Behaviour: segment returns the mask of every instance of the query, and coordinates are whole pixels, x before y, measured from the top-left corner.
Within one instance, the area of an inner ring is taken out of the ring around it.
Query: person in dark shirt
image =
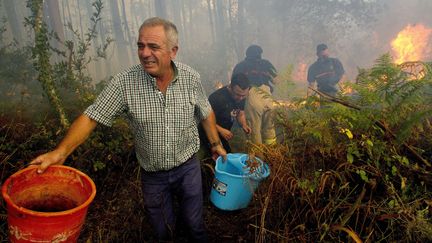
[[[233,134],[231,130],[235,120],[246,134],[250,134],[251,130],[246,121],[244,109],[245,105],[245,100],[249,93],[250,83],[246,75],[242,74],[237,74],[232,77],[230,84],[219,89],[212,93],[209,97],[209,101],[216,117],[216,128],[223,146],[228,153],[232,152],[228,141],[233,138]],[[200,128],[201,149],[205,155],[201,155],[201,157],[208,155],[212,145],[209,143],[207,138]]]
[[[328,94],[334,97],[339,90],[337,85],[342,78],[345,71],[341,62],[337,58],[333,58],[329,57],[329,52],[328,48],[326,44],[319,44],[317,47],[317,53],[318,59],[308,68],[308,72],[307,79],[309,86],[313,86],[316,81],[318,91]]]
[[[277,71],[271,62],[266,59],[262,58],[263,49],[257,45],[250,45],[246,50],[246,57],[234,67],[232,76],[241,73],[245,74],[251,82],[251,88],[249,96],[246,100],[245,111],[247,121],[251,128],[250,141],[255,144],[262,144],[271,145],[276,143],[276,135],[274,121],[274,110],[275,108],[272,95],[273,85],[280,81],[277,75]]]
[[[261,47],[257,45],[252,45],[247,48],[246,53],[246,58],[235,66],[233,70],[233,75],[240,73],[245,73],[249,80],[250,80],[251,86],[255,87],[259,87],[262,85],[266,85],[272,89],[273,79],[277,76],[277,72],[275,68],[270,61],[261,57],[263,51]]]

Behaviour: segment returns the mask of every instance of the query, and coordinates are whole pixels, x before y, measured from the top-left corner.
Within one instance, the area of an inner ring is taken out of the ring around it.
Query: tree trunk
[[[177,27],[179,32],[181,31],[182,24],[181,26],[182,19],[181,21],[182,17],[181,16],[182,12],[178,10],[181,10],[182,2],[183,1],[174,1],[173,6],[174,11],[172,12],[173,16],[174,23]],[[182,32],[181,34],[183,34]]]
[[[234,41],[236,45],[235,44],[235,49],[238,60],[242,60],[244,57],[245,50],[246,48],[244,38],[246,34],[246,30],[245,32],[246,27],[245,12],[244,1],[238,0],[237,2],[238,6],[237,23],[236,25],[232,25],[233,27],[237,29],[237,33],[239,33],[235,39]]]
[[[217,1],[215,2],[216,6],[215,13],[216,14],[215,18],[216,28],[216,45],[217,51],[220,56],[218,58],[221,60],[227,60],[227,52],[226,45],[227,40],[225,14],[225,7],[223,2],[221,1]],[[227,61],[224,61],[223,64],[227,65]]]
[[[145,19],[149,16],[153,16],[152,9],[152,2],[149,1],[139,0],[133,4],[130,5],[131,9],[130,12],[132,13],[134,20],[135,26],[137,26],[136,30],[138,31],[139,28]],[[134,39],[134,42],[136,42],[136,39]]]
[[[133,37],[129,27],[129,24],[132,24],[132,21],[129,22],[127,17],[126,6],[125,0],[122,0],[122,12],[123,22],[126,34],[126,43],[129,47],[130,53],[128,56],[129,57],[133,56],[131,54],[135,53],[135,52],[136,44],[135,46],[136,41],[134,37]],[[130,60],[129,61],[130,63]]]
[[[56,33],[60,40],[60,41],[64,41],[65,40],[64,33],[63,23],[61,19],[60,11],[59,6],[59,2],[56,0],[46,0],[48,13],[49,18],[50,22],[50,25],[52,28]]]
[[[194,34],[195,32],[195,25],[193,15],[193,11],[192,11],[194,7],[193,0],[189,0],[188,3],[187,9],[188,11],[188,22],[186,26],[185,25],[185,29],[187,29],[187,32],[189,37],[188,46],[189,50],[194,50],[194,44],[192,40],[194,40],[193,32]]]
[[[46,8],[45,18],[48,23],[51,30],[55,32],[58,38],[58,40],[53,40],[50,44],[56,49],[61,50],[59,51],[64,51],[64,45],[61,43],[64,43],[65,39],[63,24],[60,13],[59,2],[56,0],[45,0],[45,4]],[[62,57],[57,56],[54,56],[54,60],[57,61]]]
[[[103,69],[102,63],[106,60],[102,58],[98,58],[98,59],[92,62],[94,66],[94,70],[95,70],[93,74],[94,80],[99,80],[103,78],[102,74],[106,72]],[[97,35],[103,39],[97,38],[99,37],[92,38],[92,43],[94,51],[92,51],[96,56],[96,48],[100,46],[100,45],[104,43],[104,39],[100,36],[102,36],[101,30],[99,28]],[[86,1],[85,6],[86,12],[85,10],[86,16],[93,16],[93,7],[92,2],[88,1]]]
[[[167,18],[167,17],[166,0],[154,0],[156,16],[163,18]]]
[[[24,31],[23,29],[23,25],[20,21],[17,13],[16,6],[17,2],[8,0],[4,0],[3,2],[4,4],[5,10],[7,17],[12,33],[14,39],[21,45],[23,44],[23,35]]]
[[[60,123],[65,130],[69,127],[69,122],[67,118],[65,113],[64,108],[58,95],[51,75],[52,73],[52,67],[50,63],[50,56],[48,39],[47,34],[47,29],[46,25],[43,21],[43,0],[28,0],[27,5],[30,9],[32,14],[33,15],[29,18],[35,33],[35,45],[33,49],[34,63],[36,69],[39,73],[38,76],[38,80],[41,84],[52,106],[53,106],[59,117]]]
[[[185,43],[182,43],[183,48],[185,51],[189,50],[189,35],[188,28],[185,28],[185,26],[188,26],[188,22],[187,15],[188,15],[186,12],[187,6],[186,8],[186,4],[183,0],[181,9],[182,15],[181,13],[182,19],[182,27],[183,37],[184,35],[183,42]]]
[[[215,43],[215,29],[212,6],[214,2],[213,0],[207,0],[208,11],[211,33],[212,38],[212,42]]]
[[[69,24],[73,25],[72,17],[70,9],[70,2],[64,1],[62,1],[64,11],[68,12],[67,13],[66,15],[64,12],[64,24]],[[68,29],[68,33],[71,33],[69,38],[67,39],[72,39],[76,40],[76,39],[75,35],[70,32],[72,31]]]
[[[82,21],[83,15],[82,17],[81,11],[80,0],[77,0],[78,16],[80,28],[81,38],[83,38],[85,32],[83,26]]]
[[[112,27],[114,35],[115,43],[115,44],[117,48],[118,63],[121,68],[125,68],[125,66],[129,66],[130,64],[129,56],[128,51],[124,51],[129,49],[129,48],[125,39],[119,9],[117,0],[111,0],[110,3],[111,12],[112,20]]]
[[[131,31],[130,31],[128,19],[127,20],[126,5],[125,0],[122,0],[122,6],[121,4],[122,10],[122,14],[124,27],[126,34],[126,40],[130,45],[132,42],[132,38]]]

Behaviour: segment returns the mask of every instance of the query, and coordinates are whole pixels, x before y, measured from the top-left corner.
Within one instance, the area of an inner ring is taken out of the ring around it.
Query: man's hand
[[[58,150],[54,150],[47,153],[41,155],[36,158],[30,162],[30,166],[38,166],[37,172],[39,173],[43,173],[49,166],[54,165],[59,165],[63,164],[66,158],[66,157],[63,153]]]
[[[226,140],[228,140],[232,139],[233,135],[233,134],[230,130],[222,128],[221,127],[218,131],[221,136],[222,137]]]
[[[248,125],[244,125],[243,127],[242,125],[242,128],[245,134],[250,134],[252,130]]]
[[[311,89],[316,89],[315,85],[316,87],[315,83],[308,83],[307,93],[307,97],[313,96],[312,95],[316,92]]]
[[[216,160],[219,156],[222,156],[224,163],[227,159],[227,153],[225,149],[223,148],[222,144],[217,144],[219,145],[213,146],[212,145],[211,150],[212,158],[215,162]]]
[[[59,144],[54,150],[39,156],[30,162],[30,166],[38,166],[37,173],[42,173],[51,165],[58,165],[63,164],[69,154],[71,154],[79,145],[85,141],[90,134],[95,128],[97,124],[97,122],[86,115],[82,114],[73,122],[66,135]]]

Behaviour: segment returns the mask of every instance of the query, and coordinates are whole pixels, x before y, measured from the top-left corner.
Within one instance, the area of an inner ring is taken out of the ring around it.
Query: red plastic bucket
[[[96,194],[96,188],[94,182],[85,174],[71,167],[59,165],[51,166],[41,175],[36,172],[36,168],[27,168],[19,171],[8,178],[2,186],[2,194],[7,206],[7,212],[9,235],[9,241],[14,242],[76,242],[79,236],[80,231],[84,223],[88,207],[93,200]]]

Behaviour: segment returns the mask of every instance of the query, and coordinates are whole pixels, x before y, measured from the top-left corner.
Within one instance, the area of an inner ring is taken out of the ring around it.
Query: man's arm
[[[265,73],[268,78],[270,78],[271,83],[272,83],[275,85],[280,84],[282,80],[280,76],[278,76],[278,74],[277,70],[271,62],[265,59],[262,60],[264,66],[266,67],[265,70],[266,70]]]
[[[312,86],[315,81],[316,77],[315,77],[316,75],[314,70],[314,66],[313,64],[308,68],[307,77],[307,81],[310,87],[311,86]]]
[[[228,140],[232,139],[233,135],[233,133],[229,130],[222,127],[217,124],[216,123],[216,127],[217,131],[220,135],[222,137],[226,140]]]
[[[310,88],[315,88],[315,72],[313,71],[314,67],[313,63],[308,69],[307,76],[308,87],[307,90],[307,97],[308,97],[313,94]]]
[[[208,100],[213,110],[213,114],[215,114],[215,109],[216,111],[220,105],[225,103],[226,101],[221,97],[219,92],[218,91],[214,91],[209,97]],[[232,134],[231,131],[224,128],[219,125],[215,122],[216,129],[218,133],[222,137],[226,140],[230,140],[232,138]],[[215,119],[216,119],[216,115],[215,115]]]
[[[97,126],[97,122],[86,115],[82,114],[73,122],[66,135],[54,150],[41,155],[36,158],[29,163],[32,165],[38,165],[38,173],[42,173],[51,165],[59,164],[63,164],[66,159],[78,146],[84,142],[95,128]]]
[[[345,71],[342,64],[339,60],[340,59],[335,58],[334,60],[335,72],[339,83],[339,80],[340,82],[342,78],[345,72]]]
[[[246,119],[246,116],[244,110],[240,110],[239,114],[237,116],[237,121],[242,128],[245,133],[248,134],[250,133],[252,129],[248,126]]]
[[[213,159],[216,159],[217,155],[218,155],[222,156],[224,161],[226,160],[226,152],[222,145],[221,141],[220,141],[218,133],[216,127],[216,119],[213,111],[211,111],[207,118],[203,119],[201,123],[209,141],[211,149]]]

